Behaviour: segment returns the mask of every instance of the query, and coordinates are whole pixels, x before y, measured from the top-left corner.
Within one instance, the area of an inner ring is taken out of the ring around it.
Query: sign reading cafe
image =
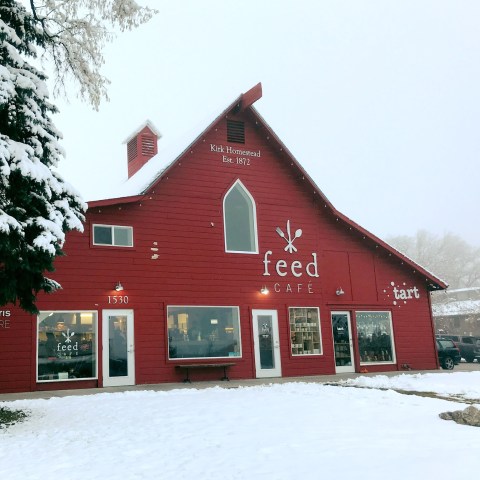
[[[312,252],[310,261],[306,263],[297,259],[287,260],[281,258],[275,261],[272,258],[273,254],[273,250],[266,250],[263,260],[264,268],[263,276],[270,276],[275,275],[279,277],[285,277],[290,273],[300,281],[297,283],[287,283],[283,284],[279,282],[274,283],[273,288],[275,292],[298,293],[304,292],[313,293],[313,285],[310,279],[319,277],[318,271],[317,254]],[[280,227],[275,228],[277,233],[286,243],[282,251],[291,254],[297,253],[298,249],[294,244],[295,240],[301,237],[303,233],[302,229],[298,228],[292,233],[290,220],[287,220],[285,233]],[[308,280],[300,283],[302,277]]]

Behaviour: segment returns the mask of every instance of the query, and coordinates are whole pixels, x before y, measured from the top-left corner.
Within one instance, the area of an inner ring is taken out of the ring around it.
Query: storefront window
[[[393,339],[391,317],[389,312],[356,312],[356,319],[359,351],[361,363],[394,363],[394,356],[395,358]]]
[[[237,357],[241,356],[240,328],[238,307],[219,307],[195,306],[185,307],[173,306],[168,308],[168,342],[170,359],[187,358],[210,358]]]
[[[97,320],[97,313],[90,311],[74,312],[68,311],[40,312],[38,319],[38,363],[37,378],[38,382],[47,381],[58,381],[97,378],[96,346]]]
[[[291,351],[292,355],[303,355],[322,354],[322,350],[319,320],[319,309],[315,307],[291,307],[289,311],[291,342]]]

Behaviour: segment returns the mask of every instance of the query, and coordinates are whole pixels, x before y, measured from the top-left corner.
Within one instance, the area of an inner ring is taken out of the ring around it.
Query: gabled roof
[[[162,136],[160,132],[151,121],[147,119],[146,121],[127,137],[122,143],[126,144],[146,127],[147,127],[156,135],[159,140]]]
[[[110,197],[88,202],[89,208],[130,203],[141,201],[162,177],[166,176],[171,168],[180,161],[185,153],[191,150],[194,146],[214,124],[229,113],[244,112],[250,115],[252,119],[258,126],[266,131],[268,140],[285,158],[297,171],[299,176],[305,183],[305,188],[309,189],[313,195],[317,195],[319,203],[324,205],[326,210],[349,229],[358,234],[377,248],[385,250],[389,256],[397,257],[401,262],[423,277],[429,290],[440,290],[449,287],[446,283],[385,242],[354,222],[335,208],[293,155],[277,136],[252,104],[262,96],[262,89],[260,83],[237,98],[221,112],[209,117],[199,126],[177,142],[168,148],[163,148],[153,157],[134,175],[121,185],[116,192],[111,192]],[[148,121],[125,141],[128,141],[149,123]]]
[[[204,134],[208,130],[218,121],[240,104],[243,95],[240,96],[226,108],[221,111],[217,110],[202,120],[199,125],[186,132],[174,142],[167,143],[162,139],[162,148],[159,148],[158,153],[153,157],[131,177],[119,185],[115,185],[112,189],[104,191],[101,198],[94,198],[88,201],[89,208],[100,206],[112,205],[128,203],[133,203],[127,198],[146,195],[152,186],[156,184],[164,175],[167,175],[171,167],[180,160],[185,153],[191,150],[196,143]],[[127,142],[142,130],[148,121],[125,140],[123,143]]]
[[[480,300],[465,300],[461,301],[456,301],[447,303],[437,304],[432,305],[432,312],[435,317],[450,317],[457,316],[476,315],[480,315]]]

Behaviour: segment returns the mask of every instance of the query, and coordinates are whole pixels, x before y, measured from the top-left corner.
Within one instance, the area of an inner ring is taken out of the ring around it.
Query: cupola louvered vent
[[[233,143],[240,143],[245,144],[245,127],[244,122],[239,121],[227,120],[227,141]]]
[[[134,160],[137,156],[137,138],[135,137],[128,142],[127,147],[127,152],[128,162],[130,162]]]
[[[141,140],[141,151],[143,156],[146,156],[151,157],[155,155],[155,139],[153,136],[147,135],[142,135]]]
[[[158,154],[158,141],[161,137],[160,133],[151,122],[148,120],[128,137],[124,142],[127,146],[128,170],[128,178],[130,178],[153,158]]]

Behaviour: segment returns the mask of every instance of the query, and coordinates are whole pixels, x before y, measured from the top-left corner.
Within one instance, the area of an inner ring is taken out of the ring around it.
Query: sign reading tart
[[[252,164],[252,158],[261,158],[261,150],[255,150],[255,151],[227,146],[226,145],[210,144],[210,151],[213,152],[222,154],[222,163],[249,166]]]

